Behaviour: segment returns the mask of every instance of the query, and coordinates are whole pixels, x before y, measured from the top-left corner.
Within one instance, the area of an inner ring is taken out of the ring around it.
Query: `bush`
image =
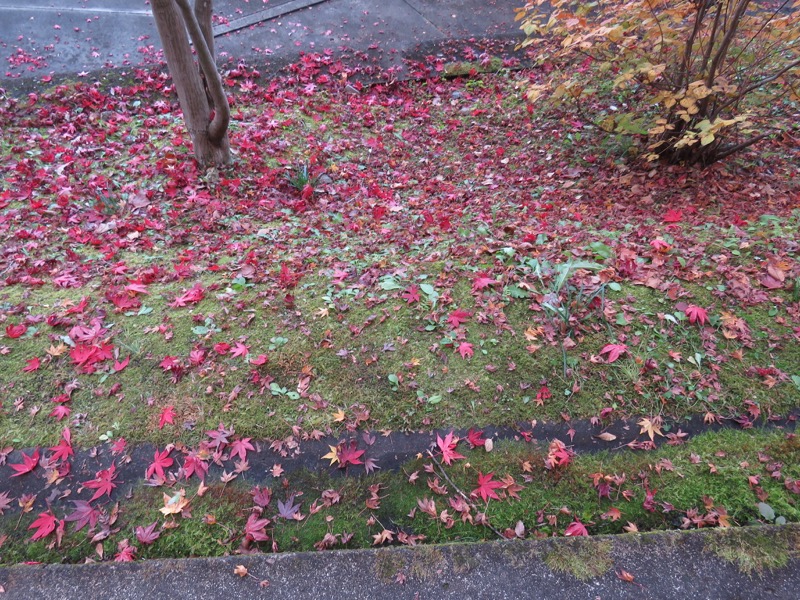
[[[517,11],[527,38],[521,46],[530,48],[554,37],[562,39],[559,51],[543,50],[538,57],[541,62],[559,62],[548,83],[533,85],[527,91],[532,102],[544,94],[573,98],[581,103],[598,92],[592,85],[600,77],[608,77],[614,88],[627,88],[636,102],[596,124],[610,132],[646,135],[649,160],[661,158],[671,162],[709,164],[744,149],[779,131],[778,106],[787,107],[798,100],[800,67],[800,4],[797,0],[778,2],[739,0],[647,0],[577,3],[564,0],[535,0]]]

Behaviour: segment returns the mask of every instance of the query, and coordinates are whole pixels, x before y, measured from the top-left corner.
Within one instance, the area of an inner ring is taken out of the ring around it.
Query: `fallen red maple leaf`
[[[473,356],[474,352],[473,345],[467,342],[462,342],[458,345],[457,350],[461,357],[465,359]]]
[[[34,541],[45,538],[54,532],[59,523],[63,525],[63,521],[59,521],[49,509],[48,511],[39,514],[38,518],[27,528],[30,529],[34,529],[36,530],[30,539]]]
[[[39,369],[41,365],[41,360],[37,357],[32,357],[25,362],[27,362],[26,366],[22,368],[22,372],[31,372],[35,371]]]
[[[666,223],[675,223],[681,221],[683,217],[682,211],[674,209],[670,209],[664,214],[663,221]]]
[[[621,355],[627,352],[627,345],[623,344],[606,344],[600,352],[601,355],[608,354],[607,361],[608,363],[612,363],[616,361]]]
[[[87,488],[96,490],[89,502],[93,501],[105,494],[110,497],[110,493],[117,486],[113,482],[117,475],[115,463],[112,463],[108,469],[101,470],[96,473],[95,479],[84,482],[82,485]]]
[[[125,369],[128,365],[130,361],[130,356],[121,361],[117,360],[114,363],[113,367],[115,372],[120,372]]]
[[[420,297],[419,290],[416,286],[410,286],[401,294],[401,298],[403,298],[409,304],[415,303],[420,301]]]
[[[443,439],[438,434],[436,442],[442,453],[442,460],[449,466],[453,460],[464,459],[465,457],[455,451],[459,440],[454,438],[454,434],[451,430]]]
[[[470,493],[474,496],[478,495],[485,501],[491,498],[493,499],[500,500],[500,498],[494,490],[502,488],[504,484],[499,481],[493,480],[494,473],[492,472],[485,475],[479,471],[478,480],[478,487]]]
[[[50,456],[50,461],[60,461],[67,460],[70,456],[74,456],[74,452],[71,443],[71,434],[69,428],[65,428],[62,432],[62,438],[57,446],[49,448],[53,452]]]
[[[536,397],[536,401],[538,405],[543,406],[545,400],[549,399],[553,396],[547,385],[542,385],[539,390]]]
[[[232,459],[237,456],[242,460],[246,460],[246,455],[247,451],[255,451],[254,446],[250,442],[251,438],[247,437],[247,438],[236,439],[231,444],[230,458]]]
[[[203,300],[206,291],[198,284],[193,287],[176,298],[169,306],[175,308],[184,307],[188,304],[195,304]]]
[[[136,537],[139,542],[146,545],[154,543],[160,536],[160,531],[154,531],[159,522],[156,521],[145,527],[140,526],[136,527],[135,532]]]
[[[35,469],[39,462],[40,455],[38,447],[36,448],[33,453],[29,456],[23,453],[21,453],[22,462],[17,464],[9,463],[9,466],[17,472],[10,477],[15,477],[23,475],[32,471]]]
[[[497,281],[483,274],[479,274],[473,281],[472,291],[476,292],[498,283]]]
[[[24,324],[17,324],[15,325],[8,325],[5,330],[5,333],[8,338],[15,339],[20,337],[25,334],[27,330],[27,326]]]
[[[63,404],[58,404],[51,412],[48,416],[55,417],[59,421],[66,417],[71,413],[71,409],[67,406]]]
[[[147,467],[145,475],[147,479],[151,478],[153,474],[157,474],[161,479],[165,479],[164,469],[173,465],[174,460],[168,456],[173,448],[169,447],[160,452],[156,449],[154,456],[154,461]]]
[[[245,343],[240,342],[236,342],[234,347],[231,352],[231,357],[246,357],[249,353],[249,347],[244,344]]]
[[[339,446],[337,454],[339,461],[339,468],[344,468],[349,464],[355,465],[364,463],[360,458],[364,453],[366,451],[357,449],[357,443],[355,440],[351,440],[348,445],[344,443]]]
[[[700,307],[695,305],[688,305],[685,310],[685,313],[689,320],[689,322],[693,324],[697,322],[702,326],[708,322],[708,318],[706,309]]]
[[[471,447],[479,447],[485,446],[486,440],[483,436],[483,430],[475,430],[471,428],[467,434],[467,440]]]
[[[65,521],[71,522],[75,522],[75,531],[79,531],[87,525],[91,528],[95,526],[101,514],[100,510],[91,506],[89,502],[81,500],[74,500],[73,503],[75,507],[74,511],[65,517]]]
[[[264,529],[272,522],[267,518],[259,519],[259,514],[256,512],[252,512],[248,518],[248,520],[245,526],[245,534],[246,538],[252,541],[265,541],[270,540]]]
[[[174,417],[177,416],[173,406],[169,405],[162,409],[159,419],[159,429],[163,429],[166,424],[174,425]]]
[[[576,520],[569,525],[567,527],[564,534],[566,536],[589,536],[588,530],[586,528],[581,522]]]
[[[447,321],[452,327],[457,328],[461,324],[467,321],[472,315],[472,313],[461,309],[456,309],[449,314]]]

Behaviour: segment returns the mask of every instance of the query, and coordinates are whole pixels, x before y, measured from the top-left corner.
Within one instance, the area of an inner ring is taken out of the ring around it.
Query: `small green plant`
[[[311,189],[316,185],[318,178],[312,175],[308,164],[304,162],[304,164],[296,166],[291,173],[286,175],[285,177],[289,184],[298,191],[302,192],[310,187]]]

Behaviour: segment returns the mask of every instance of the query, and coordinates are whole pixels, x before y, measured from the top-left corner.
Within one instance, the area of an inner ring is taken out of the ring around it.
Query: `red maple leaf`
[[[472,313],[461,309],[457,309],[452,311],[448,317],[447,321],[452,327],[457,328],[461,324],[467,321],[472,315]]]
[[[539,390],[536,397],[536,401],[538,405],[543,406],[544,401],[552,397],[552,394],[547,385],[542,385]]]
[[[75,507],[74,511],[65,517],[65,521],[70,522],[76,522],[75,531],[79,531],[88,524],[90,528],[93,528],[101,515],[101,511],[91,506],[89,502],[81,500],[74,500],[73,503]]]
[[[420,301],[420,297],[419,290],[417,286],[410,286],[401,294],[401,298],[403,298],[409,304],[415,303]]]
[[[62,461],[67,460],[70,456],[74,456],[74,452],[71,443],[71,433],[68,427],[62,431],[62,438],[58,445],[50,448],[51,452],[50,461]]]
[[[21,453],[22,462],[17,464],[9,463],[9,466],[17,472],[10,477],[21,476],[34,470],[38,464],[40,456],[38,447],[36,448],[33,453],[29,456],[23,453]]]
[[[119,372],[125,369],[129,363],[130,361],[130,356],[121,361],[115,360],[113,367],[115,372]]]
[[[198,284],[189,290],[180,295],[170,304],[170,307],[177,308],[184,307],[188,304],[195,304],[203,300],[206,291]]]
[[[165,424],[169,424],[174,425],[174,417],[177,416],[173,406],[169,405],[162,409],[159,419],[159,429],[163,429]]]
[[[347,443],[341,443],[338,449],[337,454],[339,461],[339,468],[344,468],[349,464],[355,465],[364,463],[360,458],[364,453],[366,451],[357,449],[357,443],[354,439]]]
[[[159,522],[156,521],[145,527],[140,526],[136,527],[135,532],[137,540],[144,545],[148,545],[154,543],[160,536],[160,531],[154,531]]]
[[[147,468],[145,475],[147,479],[151,478],[153,474],[157,474],[161,479],[165,479],[164,469],[173,465],[174,460],[168,456],[173,448],[169,447],[160,452],[156,449],[154,456],[154,460]]]
[[[627,345],[623,344],[606,344],[600,352],[601,355],[608,354],[607,361],[609,364],[614,362],[623,354],[627,352]]]
[[[236,342],[231,354],[232,357],[246,357],[249,353],[249,347],[244,344],[245,343],[240,342]]]
[[[474,356],[473,344],[466,342],[461,342],[457,348],[458,353],[465,359]]]
[[[588,530],[586,528],[581,522],[576,520],[571,523],[566,529],[564,535],[567,536],[589,536]]]
[[[302,274],[291,271],[287,265],[283,263],[280,270],[279,277],[279,281],[281,285],[284,289],[294,288],[302,276]]]
[[[693,324],[697,322],[702,326],[708,322],[708,318],[706,309],[700,307],[695,305],[688,305],[685,310],[685,315],[689,318],[689,322]]]
[[[5,330],[5,333],[8,338],[15,339],[20,337],[25,334],[27,330],[27,326],[24,324],[17,324],[15,325],[8,325]]]
[[[49,509],[48,511],[39,514],[38,518],[27,528],[30,529],[34,529],[36,530],[30,539],[33,541],[45,538],[54,532],[59,523],[63,526],[63,521],[59,521]]]
[[[96,473],[95,479],[84,482],[82,485],[87,488],[96,490],[89,502],[93,501],[105,494],[110,497],[110,493],[117,486],[113,482],[117,475],[115,463],[112,463],[108,469],[101,470]]]
[[[173,370],[180,367],[180,363],[177,357],[168,355],[163,358],[159,365],[164,371],[168,371]]]
[[[135,560],[136,547],[131,545],[130,544],[127,539],[123,539],[118,545],[119,550],[114,556],[114,562],[131,562]]]
[[[32,357],[25,362],[27,362],[26,366],[22,368],[22,372],[31,372],[35,371],[39,369],[41,365],[40,359],[37,357]]]
[[[49,416],[54,417],[59,421],[66,417],[71,413],[71,409],[67,406],[63,404],[58,404],[49,414]]]
[[[257,485],[252,489],[251,488],[250,493],[253,497],[253,500],[256,505],[262,508],[264,508],[270,503],[272,495],[272,491],[269,487],[261,488]]]
[[[247,451],[255,451],[255,449],[250,442],[251,438],[247,438],[237,439],[232,442],[230,456],[232,460],[237,455],[241,460],[245,460]]]
[[[265,541],[269,540],[269,537],[263,529],[270,524],[270,520],[265,518],[259,519],[259,514],[256,512],[252,512],[248,518],[248,520],[245,526],[245,534],[246,538],[252,541]]]
[[[251,365],[260,366],[265,364],[269,361],[267,355],[263,354],[259,354],[256,358],[250,359],[250,361],[249,361]]]
[[[475,430],[471,428],[467,434],[467,440],[472,448],[485,446],[486,440],[483,436],[483,430]]]
[[[490,286],[497,284],[499,282],[483,274],[478,274],[473,281],[472,291],[475,292],[482,290]]]
[[[127,311],[137,309],[141,306],[141,302],[136,298],[124,293],[107,292],[105,297],[114,305],[118,312]]]
[[[470,493],[474,496],[479,495],[484,501],[488,501],[489,498],[500,500],[500,498],[494,490],[502,488],[504,484],[500,481],[493,480],[493,471],[485,475],[479,471],[478,482],[478,487]]]
[[[187,481],[194,473],[203,482],[207,474],[209,467],[208,463],[201,458],[194,450],[187,455],[182,468]]]
[[[683,215],[682,211],[674,209],[670,209],[664,214],[663,221],[666,223],[674,223],[678,222],[682,220]]]
[[[465,457],[455,451],[458,443],[458,438],[454,438],[454,434],[451,430],[443,439],[438,434],[436,442],[438,447],[442,453],[442,460],[449,466],[453,460],[464,459]]]

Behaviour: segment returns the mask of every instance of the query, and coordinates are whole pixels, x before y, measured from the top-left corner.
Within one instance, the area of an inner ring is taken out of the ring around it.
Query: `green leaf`
[[[590,243],[589,246],[590,248],[595,255],[600,257],[604,259],[609,259],[615,254],[612,248],[606,244],[598,241]]]
[[[379,285],[381,289],[385,291],[389,291],[398,290],[404,288],[391,276],[387,276],[382,279]]]
[[[769,505],[763,502],[759,502],[757,506],[760,514],[763,518],[769,521],[774,521],[776,516],[773,508]]]
[[[530,294],[515,284],[512,284],[504,287],[504,294],[517,299],[522,299],[529,298]]]

